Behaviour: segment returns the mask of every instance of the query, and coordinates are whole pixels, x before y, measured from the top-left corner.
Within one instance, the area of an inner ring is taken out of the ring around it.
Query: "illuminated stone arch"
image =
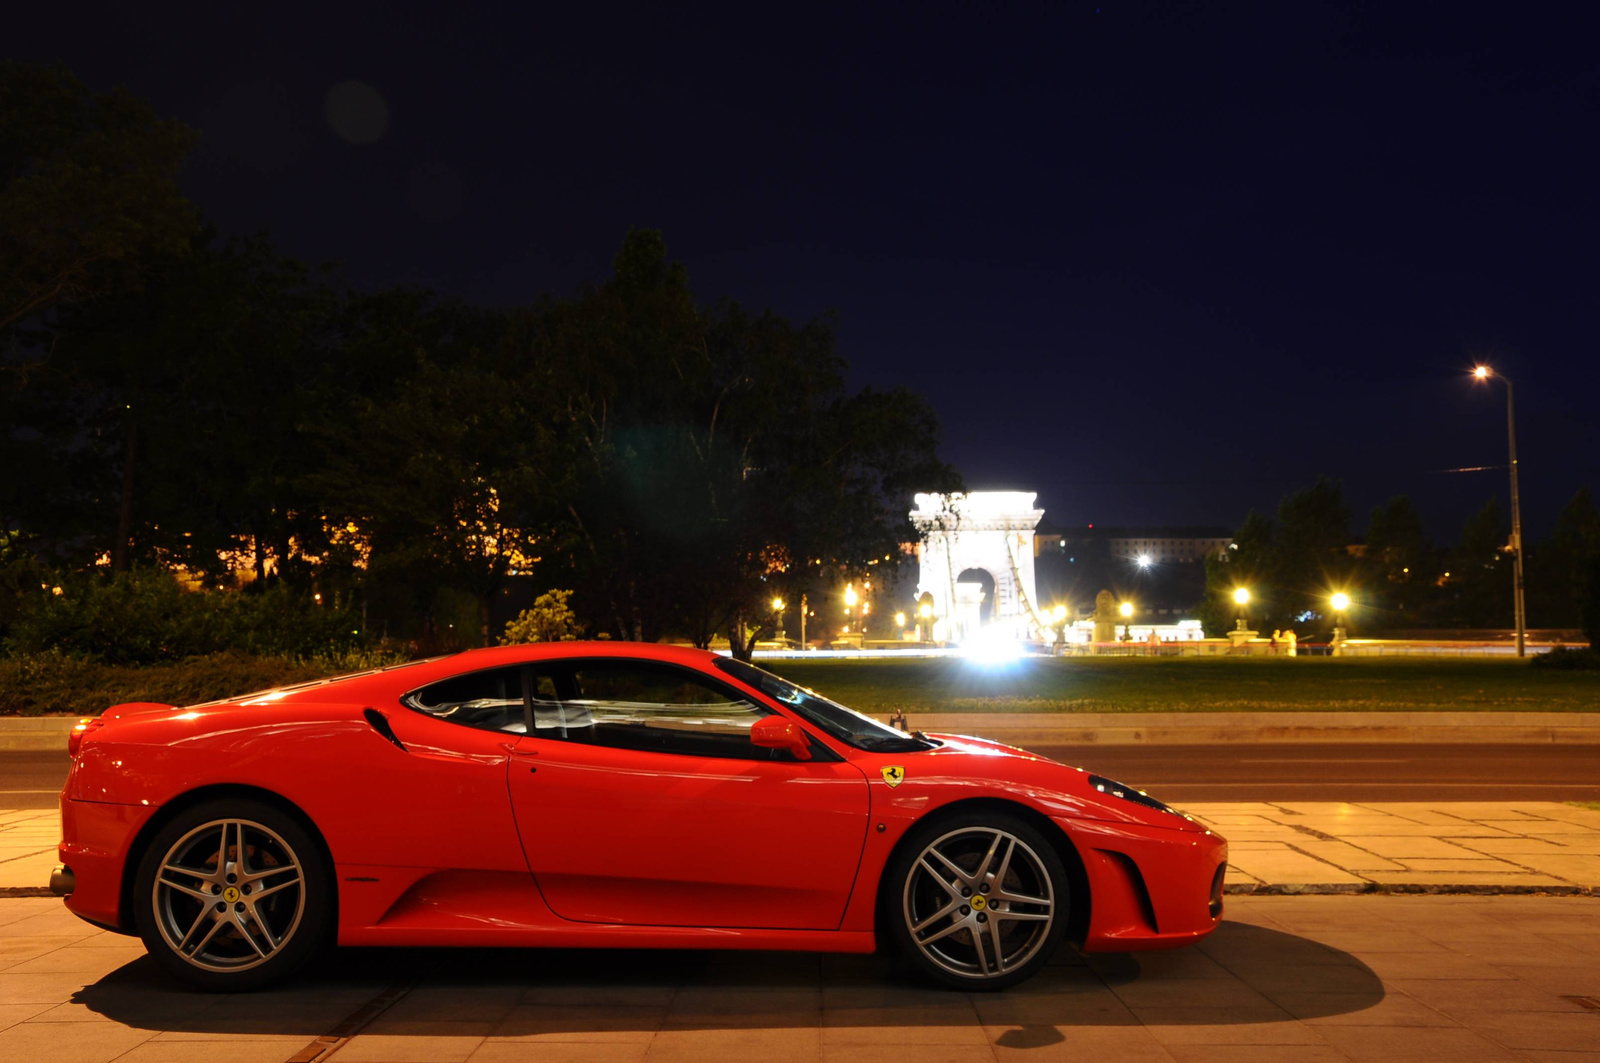
[[[1036,615],[1033,533],[1044,511],[1034,508],[1036,492],[974,492],[963,494],[917,494],[910,518],[921,534],[918,593],[931,595],[935,618],[934,637],[941,641],[963,642],[978,635],[978,617],[983,611],[981,602],[974,603],[972,587],[958,582],[960,573],[975,569],[988,573],[994,582],[993,615],[984,632],[1017,639],[1038,638],[1040,625]]]

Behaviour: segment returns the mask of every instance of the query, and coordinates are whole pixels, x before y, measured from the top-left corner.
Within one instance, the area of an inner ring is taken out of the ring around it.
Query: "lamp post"
[[[1120,614],[1124,619],[1124,641],[1131,642],[1131,618],[1133,614],[1133,604],[1128,601],[1123,601],[1119,607]]]
[[[777,613],[777,634],[780,642],[785,639],[785,633],[783,623],[783,618],[785,610],[785,601],[780,597],[774,597],[771,602],[772,609]]]
[[[1335,625],[1333,641],[1333,650],[1335,655],[1340,655],[1345,637],[1345,613],[1351,601],[1345,592],[1336,592],[1331,597],[1330,602],[1335,612]]]
[[[800,605],[800,642],[802,651],[807,648],[806,635],[807,612],[808,606],[807,595],[803,592]]]
[[[1497,378],[1505,383],[1507,398],[1507,419],[1512,519],[1511,545],[1514,557],[1514,608],[1516,628],[1516,649],[1518,658],[1525,656],[1526,627],[1525,622],[1524,575],[1518,479],[1519,468],[1516,447],[1514,412],[1514,391],[1511,379],[1487,366],[1479,364],[1473,371],[1474,378],[1485,382]]]
[[[925,602],[919,605],[917,613],[919,621],[918,626],[918,641],[932,641],[932,606]]]
[[[1233,598],[1239,609],[1239,615],[1237,619],[1237,630],[1247,630],[1247,613],[1246,608],[1250,599],[1250,594],[1247,588],[1237,587],[1233,593]]]

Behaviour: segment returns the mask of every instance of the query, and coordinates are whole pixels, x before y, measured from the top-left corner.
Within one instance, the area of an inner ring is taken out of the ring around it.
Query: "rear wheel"
[[[157,834],[143,855],[135,885],[135,920],[149,953],[177,978],[206,989],[228,991],[253,989],[285,977],[306,962],[327,939],[333,908],[331,872],[319,846],[297,820],[271,805],[247,800],[207,802],[179,814]]]
[[[1046,964],[1059,946],[1066,929],[1069,898],[1067,876],[1058,854],[1041,834],[1022,819],[1002,813],[979,813],[951,816],[916,829],[890,869],[891,932],[901,952],[923,972],[939,981],[969,989],[1000,989],[1022,982]]]

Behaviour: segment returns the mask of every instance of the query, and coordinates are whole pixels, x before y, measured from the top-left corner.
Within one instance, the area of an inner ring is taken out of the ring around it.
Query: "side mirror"
[[[788,750],[798,761],[809,761],[812,756],[808,739],[804,731],[794,722],[782,716],[772,715],[756,720],[750,729],[751,744],[761,748]]]

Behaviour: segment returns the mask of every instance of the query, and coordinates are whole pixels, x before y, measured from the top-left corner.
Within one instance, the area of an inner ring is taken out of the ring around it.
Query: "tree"
[[[422,353],[412,374],[382,398],[355,397],[345,417],[317,426],[324,467],[310,477],[325,524],[358,535],[367,550],[371,576],[429,589],[460,588],[476,602],[476,633],[468,644],[488,643],[490,606],[514,572],[532,569],[550,529],[548,482],[560,463],[551,450],[551,437],[539,412],[540,398],[477,351],[460,362],[445,365]],[[424,614],[424,633],[441,645],[452,640],[434,624],[431,597]]]
[[[1252,509],[1235,535],[1229,549],[1205,560],[1205,594],[1197,613],[1207,637],[1220,637],[1235,626],[1236,617],[1247,614],[1259,618],[1270,608],[1277,549],[1276,530],[1272,520]],[[1234,598],[1235,590],[1245,588],[1252,597],[1243,613]]]
[[[1384,621],[1413,620],[1431,599],[1440,575],[1440,551],[1430,540],[1421,517],[1406,495],[1393,496],[1385,505],[1374,508],[1370,515],[1363,558],[1367,591],[1363,605],[1367,608],[1380,610]]]
[[[1460,539],[1450,559],[1451,577],[1445,582],[1452,601],[1448,618],[1452,623],[1467,627],[1486,628],[1508,627],[1513,621],[1513,592],[1507,546],[1509,532],[1501,514],[1497,498],[1491,497],[1480,511],[1465,521]]]
[[[107,93],[91,93],[62,66],[30,66],[10,61],[0,63],[0,343],[18,326],[60,307],[140,289],[151,259],[185,254],[199,225],[199,213],[177,188],[177,172],[196,140],[193,130],[156,116],[148,104],[120,88]]]
[[[1570,628],[1580,626],[1590,571],[1595,559],[1600,556],[1600,513],[1588,488],[1580,488],[1559,513],[1551,539],[1534,545],[1529,553],[1527,589],[1529,624],[1534,627]]]
[[[327,328],[337,300],[306,266],[278,255],[264,238],[218,242],[202,237],[187,254],[151,262],[143,289],[60,310],[52,356],[6,404],[15,424],[27,430],[8,441],[22,474],[5,499],[6,510],[58,543],[73,541],[91,557],[109,552],[115,572],[139,558],[183,565],[193,572],[220,578],[223,556],[253,549],[259,575],[272,548],[282,569],[295,528],[290,514],[307,511],[294,483],[310,457],[297,426],[308,417],[308,400],[333,359]]]
[[[1350,585],[1354,566],[1348,549],[1350,512],[1339,484],[1320,476],[1313,485],[1283,498],[1278,509],[1276,548],[1272,576],[1275,585],[1271,620],[1274,627],[1298,627],[1303,632],[1307,623],[1329,626],[1329,595]]]
[[[518,326],[521,364],[550,368],[541,390],[558,398],[553,422],[575,469],[565,513],[576,551],[573,577],[617,636],[640,639],[676,629],[703,646],[719,631],[727,631],[735,653],[745,657],[772,616],[767,603],[776,592],[795,598],[826,570],[835,575],[897,565],[902,544],[913,537],[905,501],[916,489],[952,489],[960,482],[935,456],[938,424],[923,402],[905,391],[848,393],[829,321],[795,325],[770,312],[752,316],[730,302],[698,310],[682,267],[670,262],[659,233],[634,230],[622,244],[609,282],[571,301],[543,303]]]

